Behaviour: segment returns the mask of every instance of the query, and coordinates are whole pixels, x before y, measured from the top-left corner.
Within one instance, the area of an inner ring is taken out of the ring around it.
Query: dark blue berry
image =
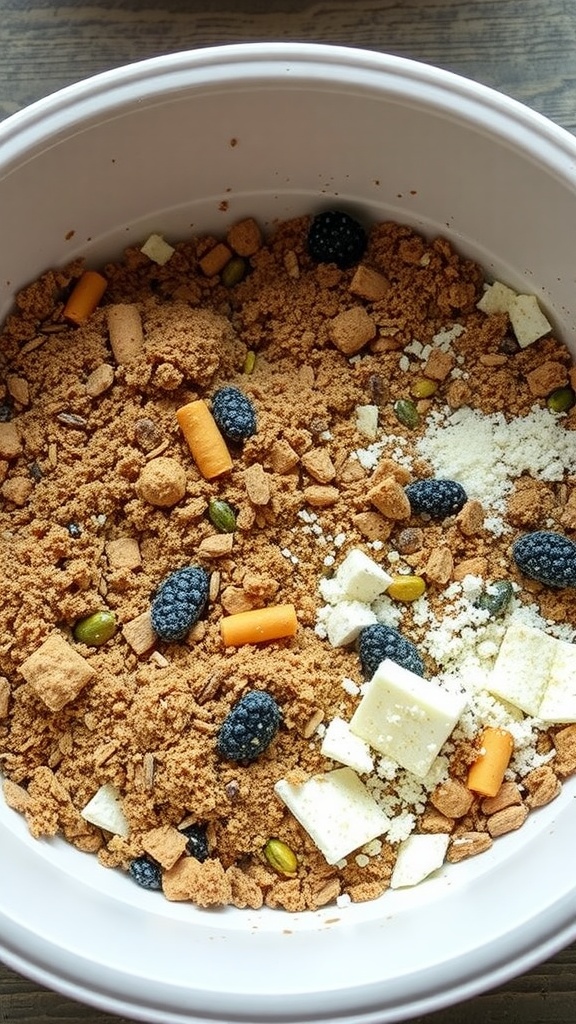
[[[232,709],[222,724],[217,739],[217,748],[219,753],[228,760],[247,762],[253,761],[265,751],[278,731],[281,719],[280,710],[274,698],[265,691],[253,690],[244,695]]]
[[[346,269],[358,263],[364,254],[367,244],[367,235],[362,225],[349,215],[341,211],[326,211],[315,216],[311,224],[308,235],[308,250],[312,258],[318,263],[334,263],[341,269]]]
[[[166,577],[159,587],[153,599],[151,607],[151,619],[152,627],[159,639],[168,642],[180,640],[185,636],[201,615],[208,599],[210,574],[200,566],[190,566],[176,570]]]
[[[162,887],[162,874],[160,866],[145,856],[141,856],[131,861],[128,868],[128,873],[137,884],[143,888],[151,890],[160,890]]]
[[[256,433],[257,425],[255,409],[250,399],[238,388],[230,385],[221,388],[212,396],[211,407],[212,414],[221,432],[230,440],[237,443],[241,443]]]
[[[413,514],[425,514],[435,519],[441,519],[458,513],[463,507],[467,500],[467,494],[461,484],[453,480],[432,478],[417,481],[406,486],[405,493],[408,498]]]
[[[179,830],[187,837],[186,853],[202,863],[209,857],[209,848],[205,826],[198,824],[192,824]]]
[[[399,665],[420,676],[424,676],[424,663],[415,645],[398,631],[392,627],[381,623],[377,623],[368,626],[361,630],[358,640],[358,652],[363,669],[366,675],[371,677],[384,659],[391,659]]]
[[[512,554],[518,568],[524,575],[548,586],[561,588],[576,586],[576,544],[565,536],[552,531],[537,531],[520,537],[513,545]]]
[[[12,419],[13,414],[13,410],[11,405],[8,400],[4,400],[0,402],[0,422],[6,422]]]

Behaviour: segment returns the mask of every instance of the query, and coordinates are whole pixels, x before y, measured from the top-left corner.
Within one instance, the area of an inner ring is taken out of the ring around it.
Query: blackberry
[[[408,498],[413,514],[425,514],[435,519],[441,519],[458,513],[467,501],[467,495],[462,485],[455,481],[447,479],[437,479],[431,478],[417,481],[405,487],[405,493]]]
[[[415,645],[398,631],[392,627],[381,623],[377,623],[368,626],[361,630],[358,640],[358,652],[363,669],[366,675],[371,677],[384,659],[389,658],[399,665],[420,676],[424,675],[424,663]]]
[[[201,615],[208,599],[210,575],[206,570],[198,566],[188,566],[174,571],[166,577],[160,585],[153,599],[151,607],[151,623],[154,631],[160,640],[168,642],[180,640],[185,636]]]
[[[308,251],[312,258],[318,263],[334,263],[341,269],[346,269],[359,262],[365,251],[367,244],[367,235],[362,225],[349,215],[342,211],[326,211],[315,216],[311,224],[308,235]]]
[[[162,872],[159,865],[145,856],[141,856],[131,861],[128,868],[128,873],[137,884],[143,888],[151,890],[160,890],[162,887]]]
[[[265,751],[278,731],[281,719],[280,710],[274,698],[265,691],[253,690],[245,694],[231,710],[221,726],[217,738],[217,750],[225,759],[243,762],[253,761]]]
[[[179,830],[187,837],[186,853],[202,863],[209,858],[209,850],[205,826],[198,824],[192,824]]]
[[[576,586],[576,544],[565,536],[552,531],[535,531],[519,538],[513,545],[512,554],[518,568],[524,575],[548,586],[560,588]]]
[[[212,415],[222,433],[230,440],[237,443],[241,443],[256,433],[257,425],[255,409],[250,399],[238,388],[230,385],[221,388],[212,396],[211,407]]]

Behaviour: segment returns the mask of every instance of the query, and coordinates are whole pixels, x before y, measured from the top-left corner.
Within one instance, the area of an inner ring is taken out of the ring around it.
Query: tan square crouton
[[[60,634],[53,634],[31,655],[23,663],[20,667],[21,674],[37,695],[51,711],[58,711],[76,698],[84,687],[95,676],[95,671],[85,658],[80,655]]]

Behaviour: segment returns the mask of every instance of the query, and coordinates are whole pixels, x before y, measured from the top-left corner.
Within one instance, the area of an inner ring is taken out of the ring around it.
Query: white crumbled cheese
[[[376,617],[369,606],[359,601],[349,601],[343,600],[325,610],[325,615],[323,622],[329,642],[334,647],[348,646],[356,639],[363,628],[376,622]]]
[[[81,816],[90,823],[101,829],[123,837],[129,837],[129,826],[123,811],[119,791],[113,784],[106,783],[99,788],[91,799],[81,811]]]
[[[425,834],[421,835],[412,835],[402,842],[399,848],[397,858],[390,881],[390,888],[395,889],[411,886],[418,884],[441,867],[444,861],[450,838],[447,834]]]
[[[329,864],[336,864],[343,858],[366,843],[386,833],[390,825],[387,815],[383,812],[354,771],[346,766],[323,774],[313,776],[300,785],[294,785],[284,780],[277,782],[274,788],[276,793],[310,836]]]
[[[406,355],[402,355],[399,360],[399,369],[403,372],[407,372],[410,368],[410,360]]]
[[[373,770],[374,762],[368,744],[359,737],[352,733],[348,722],[337,716],[328,724],[321,747],[321,753],[328,758],[350,767],[360,774],[367,774]]]
[[[355,410],[356,428],[361,435],[371,441],[375,441],[378,434],[378,415],[379,411],[377,405],[369,404],[367,405],[357,406]]]
[[[141,252],[147,256],[152,261],[161,266],[165,265],[171,257],[175,251],[174,247],[170,246],[160,234],[151,234],[141,248]]]
[[[454,324],[451,328],[447,328],[439,332],[433,336],[433,345],[446,351],[450,350],[452,341],[456,339],[466,332],[466,328],[461,324]]]
[[[534,295],[517,295],[512,302],[508,312],[514,333],[521,348],[525,348],[551,331],[552,327],[540,308],[538,301]]]
[[[385,659],[376,670],[350,722],[350,729],[378,751],[395,759],[400,765],[420,778],[426,775],[442,746],[454,728],[466,702],[456,695],[447,692],[431,680],[425,680],[389,659]]]
[[[346,893],[339,895],[336,899],[336,904],[339,909],[343,909],[349,907],[352,902],[350,895]]]
[[[485,414],[466,406],[453,412],[447,409],[431,414],[427,429],[417,443],[418,453],[431,464],[437,476],[453,479],[462,484],[469,498],[479,500],[490,515],[505,514],[507,497],[513,488],[513,481],[524,473],[546,481],[560,481],[566,472],[576,474],[576,432],[565,429],[560,418],[546,408],[535,406],[528,415],[508,422],[503,413]]]

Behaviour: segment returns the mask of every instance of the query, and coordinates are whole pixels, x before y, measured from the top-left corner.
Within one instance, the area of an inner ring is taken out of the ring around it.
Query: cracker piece
[[[335,347],[345,355],[350,356],[356,354],[369,342],[376,337],[376,325],[365,309],[359,306],[355,306],[337,315],[331,322],[329,326],[329,335]]]
[[[140,548],[138,542],[135,538],[127,537],[121,537],[114,540],[108,541],[105,546],[105,551],[109,564],[112,569],[137,569],[141,564],[141,557]]]
[[[37,695],[50,710],[55,712],[60,710],[67,704],[74,700],[95,675],[95,671],[88,661],[72,648],[70,644],[59,634],[52,634],[20,667],[20,672]]]
[[[145,851],[165,869],[171,869],[185,851],[187,840],[187,836],[169,824],[149,830],[142,838],[142,845]]]
[[[0,423],[0,458],[9,461],[15,458],[22,453],[22,445],[18,431],[13,421],[9,421]]]
[[[151,650],[157,639],[151,624],[150,612],[146,611],[124,625],[122,631],[125,639],[134,652],[138,655],[144,654]]]

